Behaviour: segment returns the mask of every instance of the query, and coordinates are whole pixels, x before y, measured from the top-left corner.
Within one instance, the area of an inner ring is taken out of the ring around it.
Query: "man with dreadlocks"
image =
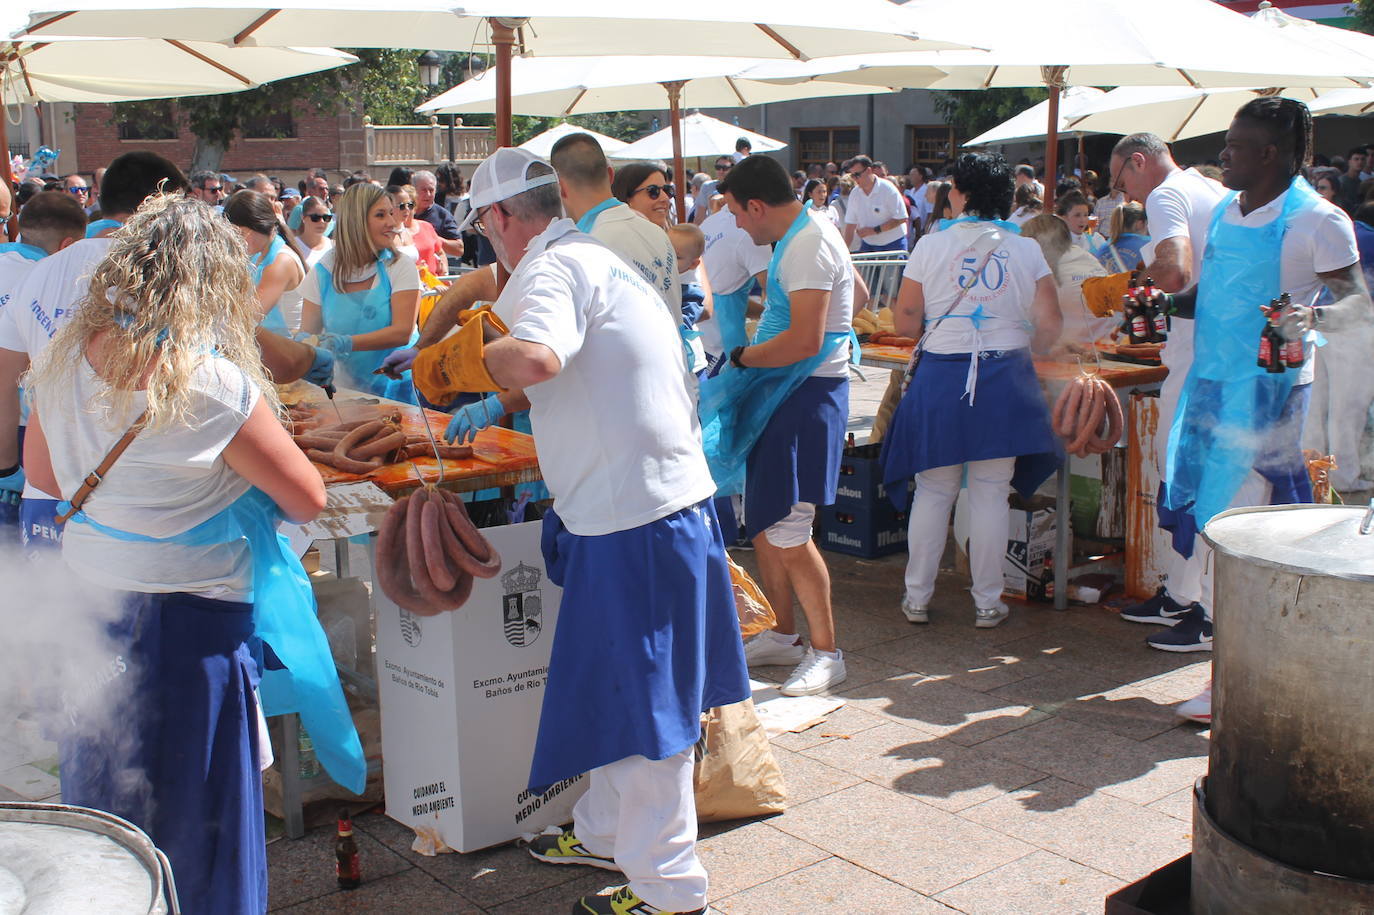
[[[1195,535],[1213,516],[1233,506],[1311,502],[1311,489],[1299,443],[1309,401],[1315,349],[1312,330],[1328,333],[1369,333],[1374,326],[1374,310],[1362,277],[1352,223],[1343,211],[1321,198],[1299,174],[1310,152],[1311,116],[1304,103],[1284,98],[1256,98],[1239,109],[1227,132],[1221,156],[1223,184],[1231,191],[1213,212],[1203,257],[1196,302],[1194,359],[1183,388],[1169,440],[1169,470],[1163,505],[1179,552],[1202,566],[1202,600],[1173,627],[1172,633],[1209,641],[1212,635],[1209,547]],[[1283,317],[1281,332],[1288,339],[1305,339],[1306,358],[1302,369],[1273,374],[1256,365],[1256,349],[1266,318],[1260,309],[1287,292],[1294,304]],[[1210,687],[1179,709],[1186,717],[1210,721]],[[1330,304],[1316,305],[1325,290]]]

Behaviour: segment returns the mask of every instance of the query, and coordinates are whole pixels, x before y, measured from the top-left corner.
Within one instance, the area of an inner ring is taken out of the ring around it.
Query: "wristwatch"
[[[730,354],[730,363],[739,368],[744,368],[746,367],[741,360],[741,356],[746,347],[742,345],[734,348]]]

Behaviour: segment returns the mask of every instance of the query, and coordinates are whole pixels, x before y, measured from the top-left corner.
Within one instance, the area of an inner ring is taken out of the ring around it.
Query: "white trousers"
[[[1195,535],[1193,555],[1186,560],[1174,552],[1170,573],[1171,577],[1168,590],[1177,602],[1186,604],[1195,601],[1201,603],[1206,619],[1211,620],[1213,616],[1213,594],[1214,574],[1213,551],[1201,535]],[[1229,509],[1252,506],[1264,506],[1269,504],[1271,485],[1263,476],[1256,472],[1251,472],[1247,476],[1236,496],[1229,505]],[[1183,584],[1180,590],[1175,590],[1172,577],[1177,569]],[[1193,588],[1193,592],[1179,591],[1189,587]]]
[[[663,760],[651,760],[636,754],[590,771],[588,790],[574,806],[574,833],[591,854],[613,858],[629,880],[629,886],[645,902],[669,912],[693,911],[707,905],[708,876],[696,854],[697,823],[693,781],[693,749],[689,749]]]
[[[1015,459],[1008,457],[928,469],[916,474],[916,490],[909,519],[908,542],[909,557],[905,577],[906,593],[911,603],[920,606],[928,604],[932,595],[949,528],[951,512],[960,488],[964,467],[968,467],[968,491],[970,515],[969,553],[972,582],[971,591],[976,608],[991,608],[1000,601],[1004,585],[1003,564],[1008,542],[1008,497]]]

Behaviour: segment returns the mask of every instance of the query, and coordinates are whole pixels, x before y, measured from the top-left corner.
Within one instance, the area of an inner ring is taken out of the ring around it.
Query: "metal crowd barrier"
[[[907,262],[907,255],[902,252],[851,253],[853,264],[871,292],[867,308],[875,312],[885,306],[890,307],[895,306],[903,270]]]

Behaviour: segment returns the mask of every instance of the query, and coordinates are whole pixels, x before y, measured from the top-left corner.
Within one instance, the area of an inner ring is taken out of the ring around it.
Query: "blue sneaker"
[[[1122,619],[1130,622],[1168,626],[1172,627],[1189,612],[1187,607],[1178,603],[1169,596],[1165,588],[1161,586],[1153,597],[1143,602],[1124,608],[1119,614]]]
[[[1150,647],[1165,651],[1176,652],[1212,651],[1213,625],[1205,616],[1202,606],[1195,602],[1187,608],[1185,613],[1170,629],[1147,637],[1146,641]]]

